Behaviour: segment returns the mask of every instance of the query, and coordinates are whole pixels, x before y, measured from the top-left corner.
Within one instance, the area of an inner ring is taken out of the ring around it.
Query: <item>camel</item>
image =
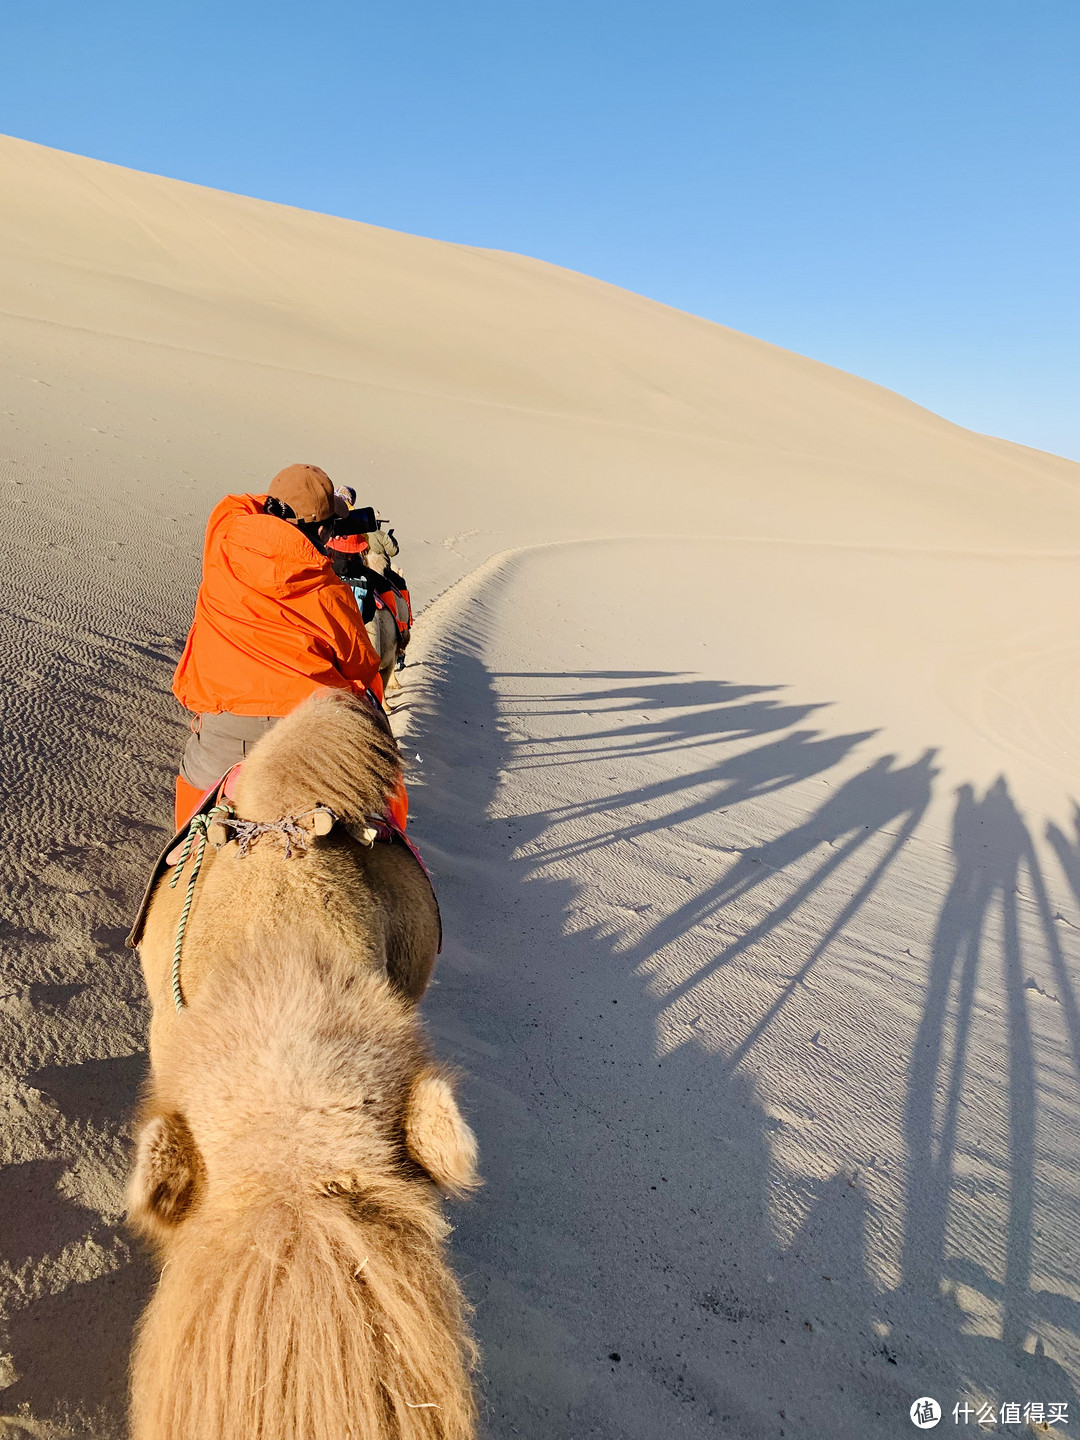
[[[362,507],[341,518],[327,542],[327,551],[337,575],[353,589],[365,621],[367,635],[378,657],[384,693],[401,687],[396,675],[397,662],[407,645],[411,626],[411,608],[403,578],[392,570],[390,560],[399,550],[391,532],[382,535],[373,508]],[[367,608],[377,594],[380,600],[374,614]],[[401,632],[396,622],[399,617],[404,628]],[[365,532],[364,525],[373,527]]]
[[[385,691],[391,688],[401,688],[395,672],[397,661],[408,643],[409,633],[407,629],[403,638],[398,630],[395,618],[400,601],[391,593],[385,597],[388,607],[394,607],[394,613],[390,613],[389,609],[380,608],[371,622],[366,627],[370,639],[380,657],[380,669]],[[380,544],[370,547],[364,558],[365,567],[380,577],[390,576],[395,584],[402,584],[402,579],[393,572],[390,559]],[[402,614],[403,623],[407,617]]]
[[[236,814],[249,828],[221,830],[204,851],[182,944],[176,1004],[171,980],[176,933],[198,847],[186,856],[174,890],[162,878],[153,891],[138,947],[152,1003],[150,1077],[137,1125],[136,1156],[128,1191],[129,1221],[157,1248],[163,1270],[137,1334],[131,1381],[133,1440],[471,1440],[476,1416],[468,1372],[477,1359],[463,1297],[447,1262],[440,1194],[463,1195],[477,1185],[475,1140],[456,1106],[452,1079],[432,1061],[416,1010],[438,948],[438,911],[426,877],[403,844],[371,844],[369,817],[380,815],[401,774],[396,747],[359,699],[334,693],[310,700],[266,734],[244,764],[234,796]]]
[[[384,606],[377,609],[373,618],[365,624],[365,628],[372,645],[379,657],[379,672],[383,682],[384,694],[393,689],[402,688],[396,672],[400,649],[400,638],[397,624],[389,608]]]
[[[306,933],[348,950],[356,966],[384,974],[406,999],[416,1002],[427,986],[441,940],[438,908],[428,878],[404,844],[365,843],[369,817],[380,815],[402,776],[396,742],[382,728],[369,706],[348,692],[334,691],[314,696],[273,727],[255,746],[240,771],[233,802],[238,819],[264,824],[299,815],[305,850],[286,860],[285,835],[270,833],[252,844],[245,855],[239,841],[205,847],[181,946],[179,977],[183,997],[191,1003],[211,969],[236,962],[237,953],[247,954],[255,923],[272,933],[291,933],[297,916],[302,918]],[[200,853],[196,844],[173,885],[168,871],[155,883],[139,936],[138,952],[152,1009],[150,1051],[153,1066],[160,1036],[187,1018],[177,1013],[172,983],[174,954],[191,875]],[[331,812],[336,821],[328,835],[313,834],[316,806]]]

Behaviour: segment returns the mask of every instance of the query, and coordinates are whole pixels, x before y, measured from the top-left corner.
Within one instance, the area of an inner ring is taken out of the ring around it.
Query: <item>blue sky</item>
[[[305,4],[138,0],[7,0],[0,10],[0,131],[117,163],[448,240],[520,251],[603,278],[873,379],[971,427],[1080,459],[1080,3],[1076,0],[842,0],[456,0],[310,0]]]

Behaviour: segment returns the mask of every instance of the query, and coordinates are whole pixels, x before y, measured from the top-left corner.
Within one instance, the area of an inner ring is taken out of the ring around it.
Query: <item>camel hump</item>
[[[387,803],[401,782],[401,764],[395,740],[381,725],[369,703],[347,691],[323,691],[309,698],[271,729],[254,747],[240,771],[233,800],[239,818],[265,823],[325,806],[341,821],[356,822],[369,815],[385,813]]]

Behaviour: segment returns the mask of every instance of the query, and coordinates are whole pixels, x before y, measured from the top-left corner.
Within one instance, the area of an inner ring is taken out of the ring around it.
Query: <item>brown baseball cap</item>
[[[306,464],[293,464],[280,471],[271,482],[267,493],[291,507],[299,521],[325,521],[334,514],[334,491],[332,481],[320,467]]]

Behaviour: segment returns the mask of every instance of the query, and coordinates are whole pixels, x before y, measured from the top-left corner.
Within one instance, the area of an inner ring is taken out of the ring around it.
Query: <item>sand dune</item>
[[[0,619],[6,803],[0,829],[5,871],[0,1257],[4,1414],[102,1436],[121,1434],[126,1337],[149,1280],[118,1223],[126,1134],[145,1020],[137,974],[119,945],[142,872],[164,826],[182,722],[167,685],[190,616],[205,514],[224,491],[258,487],[285,462],[308,458],[359,489],[397,523],[414,595],[430,606],[398,718],[414,755],[415,824],[446,899],[449,945],[428,1013],[445,1048],[467,1068],[489,1187],[457,1215],[459,1263],[478,1303],[490,1435],[889,1436],[910,1433],[910,1400],[1072,1401],[1079,1383],[1080,1071],[1077,654],[1074,621],[1080,565],[1080,466],[961,429],[874,385],[593,280],[519,257],[444,244],[167,181],[7,139],[0,141],[0,478],[4,497]]]

